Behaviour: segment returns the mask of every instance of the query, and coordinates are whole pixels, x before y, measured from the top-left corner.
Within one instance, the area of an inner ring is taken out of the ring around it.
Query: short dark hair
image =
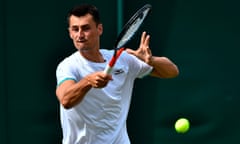
[[[100,24],[101,23],[100,16],[98,9],[93,5],[89,4],[81,4],[83,5],[78,5],[72,8],[69,12],[67,18],[68,23],[69,25],[69,21],[70,15],[71,17],[73,15],[78,17],[82,16],[86,16],[84,15],[88,14],[92,15],[93,19],[94,20],[96,24]]]

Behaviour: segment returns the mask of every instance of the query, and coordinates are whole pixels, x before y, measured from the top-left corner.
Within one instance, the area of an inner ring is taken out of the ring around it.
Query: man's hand
[[[138,49],[134,51],[135,50],[127,49],[127,51],[128,53],[134,55],[146,63],[152,66],[153,68],[153,69],[150,75],[153,76],[161,78],[171,78],[175,77],[179,74],[178,67],[169,59],[165,57],[160,57],[152,56],[152,54],[150,48],[149,49],[150,36],[145,33],[147,32],[143,32],[141,38],[141,40],[140,45]]]
[[[109,80],[112,80],[112,76],[103,72],[97,72],[90,74],[85,77],[90,85],[95,88],[102,88],[106,86],[108,84]]]
[[[146,63],[149,64],[151,63],[152,54],[150,49],[149,46],[150,39],[150,35],[147,35],[146,32],[143,32],[141,37],[141,41],[138,49],[137,50],[127,49],[126,51],[130,54],[134,55]]]

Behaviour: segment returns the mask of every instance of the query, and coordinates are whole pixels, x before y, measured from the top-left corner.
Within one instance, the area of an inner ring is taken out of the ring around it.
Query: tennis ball
[[[185,133],[189,130],[190,126],[190,123],[188,119],[184,118],[179,118],[175,123],[175,130],[179,133]]]

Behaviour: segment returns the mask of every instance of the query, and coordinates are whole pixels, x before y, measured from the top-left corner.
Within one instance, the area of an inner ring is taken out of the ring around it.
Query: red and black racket
[[[150,4],[146,4],[135,13],[124,26],[122,30],[118,36],[115,43],[114,48],[114,53],[110,61],[106,67],[104,71],[106,73],[110,74],[114,65],[121,54],[125,49],[125,47],[124,47],[131,39],[137,31],[142,24],[145,19],[148,15],[151,10],[152,6]]]

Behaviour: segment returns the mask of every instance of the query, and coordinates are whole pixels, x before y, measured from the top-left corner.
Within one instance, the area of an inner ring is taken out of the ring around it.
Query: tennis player
[[[100,49],[100,37],[103,32],[103,26],[100,20],[99,13],[96,7],[92,5],[84,4],[73,8],[68,14],[69,34],[77,51],[60,62],[56,70],[57,83],[56,94],[60,104],[61,123],[63,135],[62,144],[130,144],[130,140],[128,136],[126,125],[127,116],[129,111],[133,86],[135,78],[141,78],[148,75],[160,78],[174,78],[179,74],[177,66],[172,61],[165,57],[157,57],[152,55],[149,45],[150,36],[143,32],[142,35],[139,48],[135,51],[130,49],[125,50],[118,60],[111,74],[106,74],[103,71],[113,54],[113,50]]]

